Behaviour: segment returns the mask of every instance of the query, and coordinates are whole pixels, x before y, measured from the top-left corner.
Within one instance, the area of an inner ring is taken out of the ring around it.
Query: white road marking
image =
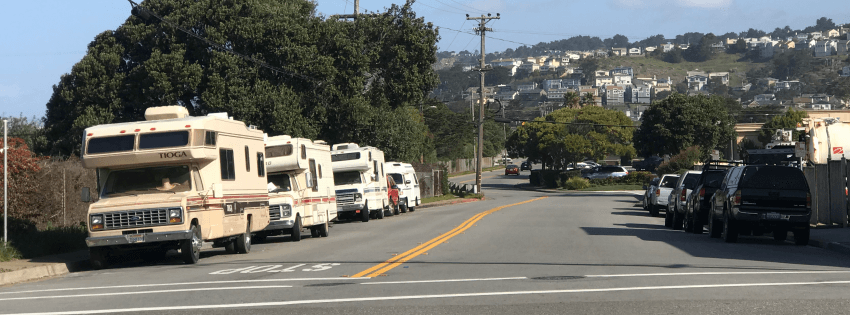
[[[0,301],[21,300],[46,299],[65,298],[92,297],[105,296],[128,295],[144,294],[167,293],[181,292],[198,291],[229,290],[257,289],[280,288],[290,288],[293,286],[247,286],[243,287],[223,287],[182,289],[164,290],[145,291],[123,292],[96,293],[88,294],[71,295],[49,296],[19,297],[0,299]]]
[[[384,296],[372,297],[285,301],[208,305],[151,307],[116,309],[104,309],[72,311],[33,313],[20,313],[32,315],[36,314],[53,315],[92,314],[127,312],[175,311],[180,310],[253,308],[260,307],[296,305],[378,301],[406,300],[423,299],[450,298],[472,297],[547,294],[583,293],[629,291],[654,290],[722,288],[729,287],[757,287],[780,286],[822,285],[837,284],[850,284],[850,281],[825,281],[821,282],[760,283],[729,284],[664,286],[650,287],[632,287],[585,289],[550,290],[528,291],[513,291],[491,292],[448,294],[422,295],[394,296],[388,297]]]
[[[598,278],[611,277],[635,277],[658,276],[679,276],[702,275],[747,275],[770,274],[822,274],[845,273],[850,273],[850,271],[762,271],[754,271],[752,272],[700,272],[678,273],[660,273],[638,274],[622,274],[600,275],[585,275],[586,278],[594,277]]]
[[[529,279],[526,277],[510,277],[506,278],[491,278],[469,279],[458,279],[436,280],[432,280],[410,281],[398,281],[376,282],[369,282],[359,283],[362,284],[372,285],[375,284],[405,284],[428,283],[434,283],[457,282],[462,282],[485,281],[512,280],[516,280]]]
[[[251,283],[281,282],[298,281],[332,281],[369,279],[368,277],[356,278],[332,277],[334,278],[302,278],[280,279],[264,279],[242,280],[203,281],[199,282],[166,283],[156,284],[145,284],[125,285],[111,286],[89,287],[65,288],[33,290],[10,292],[0,292],[0,295],[5,294],[38,293],[43,292],[69,291],[84,290],[113,289],[167,286],[199,285],[214,284],[225,284],[236,283],[240,284]]]

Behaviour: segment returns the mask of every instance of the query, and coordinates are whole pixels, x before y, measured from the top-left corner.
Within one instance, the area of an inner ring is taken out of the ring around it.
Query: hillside
[[[654,75],[660,78],[670,77],[675,82],[682,82],[685,78],[687,71],[697,70],[715,72],[730,72],[730,78],[729,87],[742,86],[742,81],[748,71],[765,67],[766,63],[756,63],[748,61],[739,61],[743,55],[737,54],[732,54],[720,53],[715,55],[713,59],[703,62],[691,62],[683,61],[679,63],[670,63],[650,57],[611,57],[599,59],[599,69],[609,69],[620,66],[631,67],[634,69],[636,77],[650,77]]]

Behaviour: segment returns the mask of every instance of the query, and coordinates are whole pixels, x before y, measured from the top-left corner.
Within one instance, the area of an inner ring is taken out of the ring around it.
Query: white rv
[[[228,252],[246,253],[250,251],[252,232],[263,230],[269,222],[267,182],[264,167],[263,133],[239,121],[228,119],[226,112],[199,117],[190,117],[187,110],[180,106],[149,107],[145,113],[146,121],[130,122],[94,126],[85,129],[81,151],[83,167],[96,169],[99,200],[88,207],[88,244],[93,268],[106,267],[109,257],[126,251],[145,250],[148,257],[163,257],[169,249],[179,249],[184,262],[194,265],[198,260],[203,241],[211,241],[226,248]],[[90,199],[90,191],[84,187],[82,197],[87,203]]]
[[[421,204],[420,191],[418,178],[412,165],[408,163],[394,162],[386,162],[386,173],[393,178],[399,188],[399,207],[401,212],[414,211],[416,207]]]
[[[337,203],[338,215],[341,219],[359,219],[365,223],[371,218],[383,218],[386,210],[389,206],[387,179],[384,170],[384,155],[382,151],[374,147],[362,147],[353,143],[334,144],[331,152]]]
[[[270,235],[291,234],[291,241],[300,241],[302,228],[309,228],[313,237],[327,237],[329,232],[329,222],[337,218],[337,205],[335,195],[330,148],[325,142],[287,136],[287,135],[266,138],[265,158],[268,183],[270,223],[264,231],[256,235],[261,240]]]

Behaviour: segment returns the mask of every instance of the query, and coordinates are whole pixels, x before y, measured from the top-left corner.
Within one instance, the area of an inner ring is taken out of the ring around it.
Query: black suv
[[[739,233],[747,233],[760,234],[771,230],[776,241],[785,241],[789,230],[793,231],[796,245],[808,245],[810,233],[809,223],[811,214],[811,196],[807,181],[802,171],[794,167],[761,165],[738,166],[729,170],[722,183],[712,199],[708,220],[710,237],[722,237],[727,242],[736,242]]]
[[[532,164],[528,161],[525,161],[521,163],[520,170],[531,170],[531,168]]]
[[[685,207],[684,230],[696,234],[702,234],[704,226],[708,218],[708,211],[711,201],[711,197],[719,188],[726,174],[727,170],[704,170],[692,193],[688,195],[688,199]]]

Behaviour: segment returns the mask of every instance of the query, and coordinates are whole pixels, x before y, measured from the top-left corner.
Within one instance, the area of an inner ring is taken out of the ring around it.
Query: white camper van
[[[353,143],[334,144],[331,152],[338,214],[341,219],[359,219],[366,223],[371,217],[380,219],[384,217],[385,211],[389,206],[388,192],[386,175],[384,169],[384,155],[382,151],[374,147],[362,147]]]
[[[401,212],[414,211],[417,206],[421,203],[419,183],[416,173],[412,165],[408,163],[394,162],[385,162],[387,174],[393,178],[399,188],[399,207]]]
[[[265,142],[266,164],[270,202],[269,210],[270,222],[265,230],[257,234],[257,238],[261,240],[270,235],[291,234],[291,241],[300,241],[302,228],[309,228],[313,237],[328,237],[330,221],[337,218],[337,207],[335,195],[330,148],[325,142],[287,136],[287,135],[267,138]]]
[[[147,250],[147,257],[163,257],[169,249],[180,249],[184,262],[191,264],[198,262],[202,241],[212,241],[232,252],[246,253],[250,251],[252,232],[263,230],[269,222],[267,182],[264,167],[263,133],[238,121],[228,118],[226,112],[200,117],[189,117],[187,109],[180,106],[149,107],[145,113],[146,121],[109,124],[90,127],[85,130],[81,150],[83,167],[96,169],[99,200],[88,207],[88,237],[86,241],[90,251],[92,265],[96,268],[106,267],[109,257],[130,250]],[[84,187],[82,200],[89,202],[90,191]]]

